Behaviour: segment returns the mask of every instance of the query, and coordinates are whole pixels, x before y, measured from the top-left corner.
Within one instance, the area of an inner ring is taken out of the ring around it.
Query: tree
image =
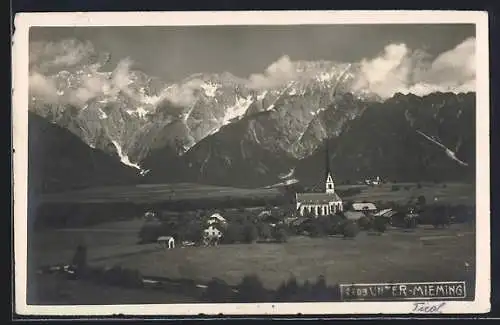
[[[369,217],[365,216],[362,216],[358,221],[358,225],[361,229],[366,230],[370,230],[372,227],[372,221]]]
[[[283,227],[280,227],[275,230],[275,237],[276,241],[280,242],[282,243],[287,241],[288,235],[286,231]]]
[[[337,215],[333,215],[331,218],[330,223],[330,228],[328,232],[330,235],[334,235],[341,234],[342,232],[342,226],[345,221],[341,216]]]
[[[314,237],[320,237],[325,235],[325,230],[322,225],[317,219],[312,219],[307,228],[307,231]]]
[[[158,237],[159,233],[159,226],[155,224],[153,224],[146,222],[141,228],[138,235],[140,244],[141,243],[148,243],[156,241]]]
[[[264,223],[260,223],[258,226],[259,237],[262,239],[267,240],[271,238],[271,228],[268,224]]]
[[[435,228],[443,227],[441,228],[443,228],[449,225],[450,223],[450,219],[448,215],[449,214],[441,213],[437,213],[432,219],[432,223]]]
[[[313,296],[311,297],[313,301],[327,301],[329,297],[328,287],[326,281],[325,277],[323,275],[319,275],[317,279],[312,288],[312,290]]]
[[[203,294],[203,300],[210,302],[220,302],[218,303],[227,302],[231,302],[233,295],[232,289],[226,282],[222,280],[217,278],[213,278],[207,285],[207,289]]]
[[[244,276],[241,282],[238,287],[238,293],[236,298],[238,302],[246,303],[247,302],[258,302],[267,301],[266,297],[267,293],[260,280],[256,275],[248,275]]]
[[[203,228],[200,222],[196,221],[192,221],[187,224],[186,227],[184,234],[183,239],[194,242],[197,242],[201,240],[203,236]]]
[[[405,227],[408,229],[412,229],[416,228],[417,224],[417,220],[415,216],[412,214],[405,216],[404,221],[405,219]]]
[[[300,297],[298,297],[299,293],[299,289],[300,289],[296,279],[293,275],[285,282],[280,285],[276,292],[276,297],[275,297],[277,301],[297,301],[295,300],[301,301]]]
[[[355,238],[358,234],[360,230],[356,223],[348,220],[343,228],[343,234],[345,238]]]
[[[320,235],[328,235],[332,233],[332,230],[333,224],[330,216],[319,216],[316,220],[317,225],[320,230]]]
[[[121,269],[121,284],[127,287],[134,288],[139,288],[143,286],[143,278],[140,272],[136,270],[125,269]]]
[[[300,295],[303,301],[310,301],[313,299],[311,299],[313,295],[313,286],[307,278],[300,289]]]
[[[243,239],[242,229],[241,225],[234,223],[230,223],[228,226],[223,238],[223,242],[228,244],[232,244],[237,242],[241,242]]]
[[[247,222],[244,226],[243,231],[243,241],[246,243],[251,243],[255,241],[258,237],[258,231],[254,224],[248,223]]]
[[[385,231],[387,227],[387,219],[383,217],[376,217],[373,221],[373,227],[376,231],[381,233],[385,232]]]
[[[424,206],[426,204],[426,200],[425,196],[421,195],[417,198],[417,202],[420,206]]]
[[[87,247],[84,245],[78,245],[72,260],[72,265],[76,268],[76,272],[78,273],[83,272],[86,270],[87,264]]]

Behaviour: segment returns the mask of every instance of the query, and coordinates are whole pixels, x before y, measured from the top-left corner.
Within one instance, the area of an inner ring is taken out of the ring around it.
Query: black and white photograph
[[[45,13],[17,15],[13,48],[13,104],[15,281],[17,313],[51,315],[108,314],[155,315],[194,314],[475,313],[489,311],[489,209],[489,102],[487,14],[476,12],[363,12],[283,12],[87,13]]]

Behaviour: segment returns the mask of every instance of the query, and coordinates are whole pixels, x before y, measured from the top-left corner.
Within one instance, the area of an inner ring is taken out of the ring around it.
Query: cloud
[[[108,60],[110,56],[97,54],[91,43],[72,40],[63,40],[59,42],[35,42],[30,45],[30,95],[49,104],[70,104],[83,108],[90,100],[103,95],[114,97],[120,92],[124,93],[131,99],[148,104],[157,105],[161,102],[167,100],[176,105],[183,106],[191,106],[196,99],[195,93],[204,82],[200,79],[193,79],[181,84],[174,84],[160,91],[158,95],[147,95],[139,91],[134,83],[138,77],[132,69],[133,61],[129,58],[125,58],[119,61],[113,71],[109,72],[99,71]]]
[[[102,68],[109,60],[109,54],[97,53],[92,43],[73,40],[63,40],[59,42],[35,42],[30,45],[30,66],[29,87],[30,95],[49,104],[70,104],[82,107],[90,100],[103,95],[114,97],[120,92],[134,101],[155,106],[165,101],[184,107],[189,107],[199,98],[198,93],[205,80],[197,77],[178,84],[168,85],[152,94],[143,92],[140,88],[146,86],[148,77],[137,71],[132,70],[134,62],[129,58],[121,59],[112,72],[102,72]],[[422,95],[438,91],[466,92],[475,90],[475,38],[469,38],[451,49],[433,58],[426,52],[409,48],[403,43],[389,44],[375,58],[366,58],[354,65],[360,68],[352,76],[349,87],[351,91],[359,91],[375,93],[383,98],[388,98],[398,92]],[[257,90],[269,89],[283,86],[294,80],[309,80],[331,68],[328,64],[301,61],[295,62],[285,55],[267,67],[263,73],[252,74],[244,81],[249,88]]]
[[[433,61],[426,52],[418,50],[411,50],[404,44],[391,44],[385,47],[384,51],[376,58],[364,59],[360,61],[360,72],[353,86],[355,90],[365,90],[376,94],[384,98],[388,98],[397,92],[406,93],[413,93],[417,95],[424,95],[434,92],[466,92],[475,90],[475,38],[468,38],[454,48],[438,55]]]
[[[291,80],[297,77],[298,72],[294,64],[289,57],[285,55],[269,66],[267,68],[263,74],[254,74],[250,75],[248,84],[250,88],[255,89],[259,89],[272,88],[282,86]]]
[[[57,103],[58,99],[56,83],[51,79],[37,72],[32,72],[29,77],[29,91],[30,95],[40,99],[48,103]]]
[[[128,93],[131,93],[129,86],[132,82],[131,73],[130,69],[133,63],[130,58],[125,58],[118,63],[115,69],[112,74],[112,85],[118,89],[122,90]]]
[[[94,47],[91,42],[82,42],[72,39],[68,39],[57,42],[34,42],[30,44],[29,51],[29,62],[31,68],[45,72],[59,68],[66,68],[81,64],[88,64],[97,59],[97,54]]]
[[[202,87],[200,86],[206,83],[200,79],[193,79],[181,84],[175,84],[169,87],[164,93],[163,98],[176,105],[181,106],[190,106],[197,100],[196,93]]]
[[[133,62],[128,58],[122,59],[111,73],[99,71],[108,61],[110,55],[97,53],[91,43],[70,39],[57,42],[35,42],[30,45],[30,74],[29,78],[30,94],[38,99],[51,104],[70,104],[81,107],[85,106],[90,100],[103,95],[115,95],[121,91],[133,98],[138,100],[141,95],[130,87],[133,78],[131,68]]]

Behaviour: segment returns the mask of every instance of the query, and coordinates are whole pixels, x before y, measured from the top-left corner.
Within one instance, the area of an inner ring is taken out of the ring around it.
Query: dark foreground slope
[[[119,160],[99,150],[92,149],[75,135],[35,114],[29,112],[29,137],[28,144],[29,148],[28,161],[29,174],[28,179],[29,188],[32,193],[55,192],[84,187],[118,184],[129,184],[136,181],[136,170],[123,165]]]

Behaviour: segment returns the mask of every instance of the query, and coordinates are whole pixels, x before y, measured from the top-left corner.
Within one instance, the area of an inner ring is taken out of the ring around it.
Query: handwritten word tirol
[[[441,313],[442,308],[447,304],[445,302],[439,303],[418,302],[414,303],[414,307],[412,311],[412,312],[417,313]]]
[[[401,283],[379,284],[362,284],[340,285],[341,296],[344,301],[363,300],[427,300],[434,299],[438,300],[445,299],[464,299],[466,296],[466,289],[465,282],[437,282],[433,283]]]

